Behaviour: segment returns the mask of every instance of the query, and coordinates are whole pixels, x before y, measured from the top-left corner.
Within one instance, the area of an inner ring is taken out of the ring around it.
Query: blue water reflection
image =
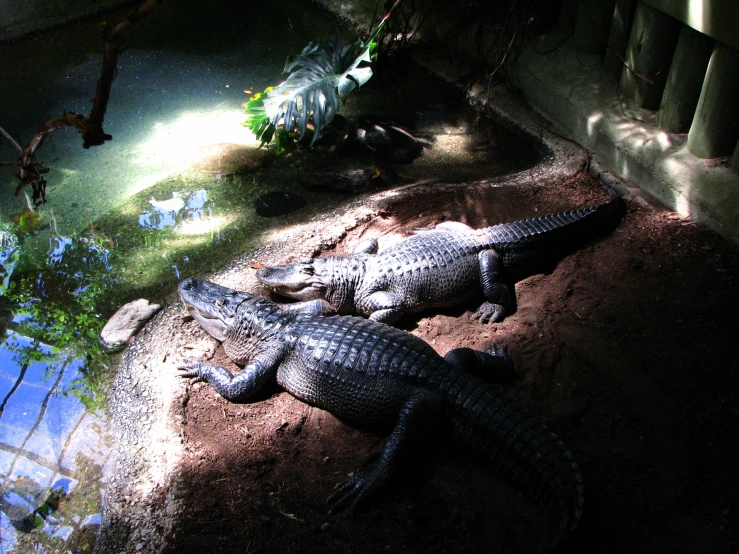
[[[192,193],[184,200],[180,192],[172,192],[172,198],[165,200],[156,200],[152,198],[149,202],[152,206],[152,210],[143,214],[139,218],[139,225],[143,227],[161,230],[167,227],[172,227],[181,222],[199,221],[211,216],[211,209],[208,203],[207,191],[203,189]]]
[[[89,526],[99,526],[100,491],[110,473],[112,464],[107,427],[103,414],[89,411],[74,393],[74,387],[83,376],[84,362],[65,352],[56,353],[50,348],[12,331],[7,331],[3,346],[0,350],[0,552],[46,552],[51,539],[65,542],[76,536],[89,535]],[[29,351],[34,351],[41,360],[26,361]]]

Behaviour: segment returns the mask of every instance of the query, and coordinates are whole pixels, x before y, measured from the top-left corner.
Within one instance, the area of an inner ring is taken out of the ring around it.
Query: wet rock
[[[284,191],[275,191],[263,195],[259,195],[254,202],[254,206],[257,214],[263,217],[273,217],[286,214],[305,206],[305,200],[301,197],[295,194]]]
[[[131,339],[143,326],[161,307],[156,304],[149,304],[149,301],[145,299],[139,299],[123,306],[114,314],[106,324],[100,334],[99,338],[99,342],[107,352],[112,353],[120,351],[129,343]]]
[[[273,160],[275,155],[272,151],[262,148],[230,143],[220,143],[201,147],[196,150],[190,162],[191,167],[203,172],[221,174],[225,175],[250,172],[262,167],[268,166]]]
[[[337,146],[337,150],[350,153],[355,150],[363,148],[374,153],[376,160],[393,164],[410,164],[420,155],[423,149],[423,144],[407,130],[396,125],[370,119],[366,119],[357,123],[348,125],[344,135]]]
[[[330,167],[319,167],[303,170],[298,173],[299,182],[307,189],[322,192],[335,192],[356,194],[372,190],[380,190],[392,186],[396,179],[396,173],[390,168],[345,168],[328,166]]]

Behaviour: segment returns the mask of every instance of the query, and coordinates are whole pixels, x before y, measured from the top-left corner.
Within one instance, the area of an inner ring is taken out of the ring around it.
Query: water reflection
[[[11,232],[4,229],[0,229],[0,293],[9,287],[10,278],[18,261],[19,253],[18,238]]]
[[[88,410],[77,393],[85,372],[85,363],[68,352],[56,352],[52,348],[12,331],[7,331],[0,355],[0,552],[51,552],[61,548],[65,550],[91,549],[100,519],[101,492],[112,466],[110,442],[103,413]]]
[[[63,236],[55,233],[49,238],[47,250],[33,249],[8,228],[0,229],[0,302],[11,315],[5,321],[9,329],[0,329],[0,552],[48,552],[91,551],[100,523],[101,492],[112,465],[107,422],[100,408],[104,403],[107,374],[106,362],[97,343],[97,335],[103,323],[95,312],[110,301],[110,289],[116,278],[110,259],[112,242],[89,229],[81,236]]]
[[[181,193],[174,191],[170,199],[161,201],[153,199],[148,201],[154,209],[139,216],[139,225],[146,228],[161,229],[174,226],[180,222],[197,222],[209,218],[212,214],[212,210],[208,203],[207,191],[203,189],[191,193],[186,200],[181,198]]]

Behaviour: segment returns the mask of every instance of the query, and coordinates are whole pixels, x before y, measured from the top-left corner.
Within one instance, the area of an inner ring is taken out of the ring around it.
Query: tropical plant
[[[366,42],[358,38],[343,47],[339,30],[335,28],[323,46],[316,41],[309,42],[300,55],[288,58],[284,70],[289,76],[285,81],[275,87],[268,87],[264,92],[255,94],[244,104],[248,120],[244,123],[264,145],[276,137],[278,150],[282,150],[285,145],[294,140],[303,140],[311,123],[313,130],[311,145],[317,141],[339,110],[340,102],[344,102],[349,93],[365,84],[373,74],[371,65],[375,58],[376,40],[389,16],[400,0],[395,0],[387,13],[370,34]]]
[[[312,144],[319,139],[323,131],[339,111],[339,103],[344,101],[350,92],[366,83],[372,76],[371,62],[374,42],[363,43],[360,38],[342,47],[340,32],[336,28],[322,47],[316,40],[309,43],[299,55],[288,59],[284,71],[291,74],[287,80],[275,87],[269,87],[262,93],[254,95],[245,105],[248,118],[245,123],[262,143],[269,143],[277,131],[279,147],[289,136],[303,140],[311,122],[313,129]]]

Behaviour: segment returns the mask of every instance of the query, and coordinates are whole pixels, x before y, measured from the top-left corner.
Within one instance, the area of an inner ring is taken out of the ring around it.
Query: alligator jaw
[[[180,282],[178,289],[181,300],[194,319],[210,334],[219,341],[225,340],[227,332],[233,325],[236,309],[241,302],[248,299],[251,295],[233,290],[210,282],[192,278],[188,278]]]
[[[261,284],[275,294],[298,300],[312,300],[324,298],[326,287],[315,278],[312,261],[295,264],[268,266],[260,268],[257,272],[257,278]]]

